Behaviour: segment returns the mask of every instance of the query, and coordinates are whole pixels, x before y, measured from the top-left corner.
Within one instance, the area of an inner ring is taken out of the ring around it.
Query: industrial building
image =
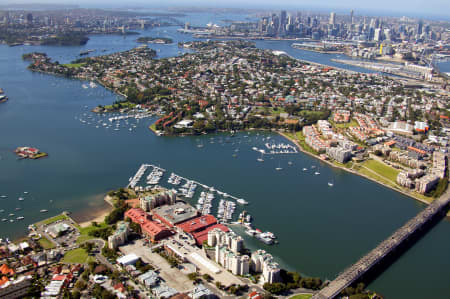
[[[183,202],[178,202],[173,205],[169,205],[158,207],[152,210],[153,216],[169,226],[173,227],[178,224],[191,219],[197,217],[198,213],[196,209],[189,205]]]

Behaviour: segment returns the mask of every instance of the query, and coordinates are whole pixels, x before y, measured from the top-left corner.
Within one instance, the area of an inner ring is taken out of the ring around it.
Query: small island
[[[145,43],[164,44],[169,44],[173,43],[173,40],[171,38],[159,37],[139,37],[137,40],[138,43]]]
[[[48,154],[40,151],[39,149],[31,147],[18,147],[15,151],[15,153],[20,157],[18,158],[25,159],[27,158],[32,159],[37,159],[48,156]]]

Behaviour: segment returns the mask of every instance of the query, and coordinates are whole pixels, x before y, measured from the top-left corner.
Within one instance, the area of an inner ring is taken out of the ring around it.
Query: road
[[[108,267],[111,271],[114,271],[118,269],[112,264],[103,256],[101,252],[104,247],[106,242],[102,239],[95,238],[97,239],[91,239],[84,242],[85,243],[92,243],[95,245],[97,253],[95,255],[96,259],[101,263]]]

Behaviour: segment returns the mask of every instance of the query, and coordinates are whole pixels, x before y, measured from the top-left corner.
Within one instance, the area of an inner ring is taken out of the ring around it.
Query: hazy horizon
[[[65,0],[61,1],[49,0],[4,0],[2,5],[21,4],[19,5],[32,4],[78,5],[80,7],[114,8],[138,6],[148,8],[158,8],[162,9],[172,7],[225,8],[237,8],[269,10],[313,10],[326,12],[347,13],[352,9],[355,11],[355,15],[374,15],[378,14],[382,15],[418,17],[428,18],[443,17],[449,20],[450,1],[445,2],[438,0],[409,0],[391,1],[387,0],[371,1],[342,0],[338,1],[322,0],[289,0],[273,1],[269,0],[249,1],[244,2],[235,0],[224,1],[198,0],[187,1],[175,0],[167,0],[162,3],[158,1],[133,0],[125,3],[117,0],[96,0],[92,1],[82,0]]]

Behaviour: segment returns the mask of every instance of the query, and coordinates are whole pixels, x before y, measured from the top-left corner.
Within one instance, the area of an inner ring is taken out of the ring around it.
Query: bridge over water
[[[435,200],[426,208],[387,238],[371,251],[354,264],[342,272],[327,286],[313,296],[312,299],[327,299],[336,297],[340,292],[363,276],[367,272],[376,265],[380,263],[386,256],[396,249],[412,235],[417,231],[424,227],[428,223],[438,214],[444,211],[450,200],[447,191],[445,195]]]

